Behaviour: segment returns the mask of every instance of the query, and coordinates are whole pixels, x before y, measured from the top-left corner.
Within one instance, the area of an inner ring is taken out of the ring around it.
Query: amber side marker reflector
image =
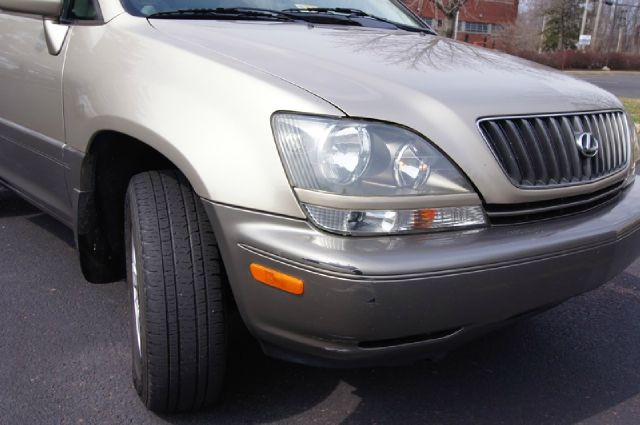
[[[304,294],[304,282],[300,279],[277,271],[258,264],[252,263],[250,266],[250,270],[253,278],[259,282],[292,294],[299,295]]]

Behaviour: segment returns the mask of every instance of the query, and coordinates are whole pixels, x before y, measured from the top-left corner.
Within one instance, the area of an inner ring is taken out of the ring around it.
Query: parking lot
[[[601,423],[637,424],[640,413],[640,262],[599,290],[577,298],[552,311],[489,336],[458,351],[438,363],[425,362],[405,367],[356,370],[325,370],[293,365],[265,358],[251,341],[237,341],[232,354],[232,367],[223,405],[197,415],[160,418],[146,412],[130,384],[127,314],[127,293],[124,283],[92,286],[81,277],[70,231],[4,189],[0,193],[0,319],[3,325],[0,331],[0,423],[7,424],[94,423],[176,423],[371,423],[538,424]]]
[[[0,371],[0,424],[104,423],[109,424],[345,423],[548,424],[638,424],[640,416],[640,260],[599,290],[576,298],[551,311],[488,336],[457,351],[437,363],[425,362],[402,367],[353,370],[327,370],[294,365],[266,358],[248,336],[234,341],[231,357],[231,367],[223,404],[195,415],[159,417],[147,412],[139,401],[131,384],[127,289],[123,282],[107,285],[90,285],[81,276],[71,231],[0,186]]]

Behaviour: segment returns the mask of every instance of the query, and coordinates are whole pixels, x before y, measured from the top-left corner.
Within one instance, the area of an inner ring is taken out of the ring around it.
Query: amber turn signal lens
[[[438,213],[436,209],[422,209],[424,210],[419,210],[414,213],[414,227],[417,229],[430,229],[432,226],[434,221],[437,217]]]
[[[254,263],[250,265],[250,270],[253,278],[259,282],[292,294],[299,295],[304,294],[304,282],[300,279],[277,271],[261,265]]]

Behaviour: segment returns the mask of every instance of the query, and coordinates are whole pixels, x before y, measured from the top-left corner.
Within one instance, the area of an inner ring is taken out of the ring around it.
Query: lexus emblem
[[[586,132],[578,135],[576,141],[578,148],[579,152],[586,157],[590,158],[595,157],[598,153],[599,149],[599,145],[598,141],[592,133]]]

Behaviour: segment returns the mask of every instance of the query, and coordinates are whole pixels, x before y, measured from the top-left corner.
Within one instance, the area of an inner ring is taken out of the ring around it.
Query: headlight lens
[[[367,166],[371,155],[371,144],[370,135],[366,128],[362,126],[337,125],[330,129],[320,148],[319,157],[320,166],[322,174],[331,184],[344,185],[351,184],[361,177]]]
[[[291,184],[298,188],[350,196],[391,196],[461,194],[474,192],[469,183],[444,155],[421,137],[403,128],[375,122],[298,115],[282,113],[274,115],[272,123],[276,140]]]
[[[274,115],[272,124],[278,148],[291,184],[294,188],[349,197],[383,197],[387,199],[400,196],[473,195],[473,189],[467,180],[449,160],[426,140],[414,133],[401,127],[369,121],[279,113]],[[359,235],[410,233],[482,226],[486,224],[486,218],[481,205],[445,206],[441,208],[405,209],[369,209],[331,208],[305,202],[301,199],[303,208],[313,223],[323,229],[340,234]]]
[[[417,189],[425,183],[429,176],[431,168],[427,162],[421,157],[414,146],[407,144],[402,147],[398,153],[394,163],[394,173],[396,182],[399,187]]]

